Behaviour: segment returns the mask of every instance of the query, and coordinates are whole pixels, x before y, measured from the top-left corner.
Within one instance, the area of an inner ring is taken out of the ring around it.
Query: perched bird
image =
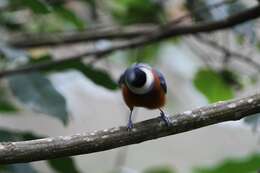
[[[142,107],[150,109],[159,109],[161,117],[166,124],[166,125],[170,125],[169,119],[166,115],[161,109],[165,103],[165,96],[167,92],[167,87],[165,79],[162,74],[162,73],[146,64],[138,63],[139,64],[134,64],[130,67],[126,69],[124,73],[120,76],[119,83],[121,87],[124,100],[126,104],[130,110],[129,120],[127,126],[129,130],[133,128],[132,118],[132,114],[134,107]]]

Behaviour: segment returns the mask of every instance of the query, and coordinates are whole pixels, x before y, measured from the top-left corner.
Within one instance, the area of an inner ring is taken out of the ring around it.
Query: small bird
[[[129,120],[127,126],[129,130],[133,128],[132,118],[132,114],[134,107],[142,107],[150,109],[159,109],[161,117],[168,127],[171,123],[169,119],[166,115],[161,108],[165,105],[165,96],[167,92],[167,87],[165,79],[162,74],[162,73],[146,64],[138,63],[139,64],[134,64],[130,67],[126,69],[122,75],[121,75],[119,80],[119,84],[121,88],[123,97],[126,104],[130,110]]]

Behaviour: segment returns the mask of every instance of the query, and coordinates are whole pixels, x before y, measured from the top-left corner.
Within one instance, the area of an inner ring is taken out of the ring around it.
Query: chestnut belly
[[[124,100],[130,109],[131,109],[134,107],[144,107],[150,109],[155,109],[164,106],[165,102],[165,94],[163,90],[161,89],[154,89],[149,92],[146,94],[135,94],[128,89],[128,88],[124,86],[123,89],[123,94]]]

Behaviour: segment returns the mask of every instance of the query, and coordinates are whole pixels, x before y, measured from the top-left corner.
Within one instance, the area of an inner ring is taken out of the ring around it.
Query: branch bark
[[[85,31],[79,32],[54,33],[47,33],[39,35],[31,34],[20,34],[12,36],[9,40],[8,43],[10,45],[17,48],[29,48],[45,46],[65,45],[67,44],[78,43],[103,39],[128,39],[144,35],[149,34],[157,28],[158,27],[156,25],[148,24],[145,25],[135,25],[122,28],[116,27],[93,29],[89,29]]]
[[[229,28],[242,23],[258,18],[260,15],[260,5],[249,9],[221,20],[210,22],[205,22],[197,24],[192,25],[182,26],[171,25],[164,28],[164,27],[157,29],[150,34],[130,40],[130,41],[115,45],[105,49],[101,49],[90,51],[73,56],[69,58],[52,61],[44,63],[34,64],[36,65],[30,65],[23,67],[15,69],[8,70],[0,72],[0,78],[3,77],[21,73],[27,73],[33,71],[42,70],[48,68],[71,61],[76,60],[82,59],[89,56],[93,56],[100,57],[107,54],[111,53],[117,50],[123,50],[143,46],[143,45],[152,43],[164,40],[168,38],[173,37],[191,34],[206,33]]]
[[[173,125],[168,128],[159,117],[137,123],[132,131],[128,131],[125,127],[120,127],[102,130],[90,133],[77,134],[70,136],[65,136],[53,137],[35,140],[18,142],[4,142],[0,143],[0,164],[5,164],[27,162],[43,160],[75,155],[92,153],[111,149],[155,139],[188,131],[214,124],[223,122],[225,121],[238,120],[244,117],[260,112],[260,94],[256,94],[248,97],[236,100],[217,103],[208,106],[177,114],[173,116],[169,117]]]

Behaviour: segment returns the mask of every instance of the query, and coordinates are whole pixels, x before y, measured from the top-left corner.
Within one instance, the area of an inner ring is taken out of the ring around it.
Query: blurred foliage
[[[5,27],[12,30],[17,30],[18,28],[27,32],[48,32],[61,31],[69,29],[78,29],[82,30],[86,27],[86,23],[79,17],[78,17],[74,11],[66,7],[64,3],[51,3],[51,4],[44,0],[13,0],[9,1],[7,9],[12,9],[11,12],[0,13],[0,19],[2,19],[0,23],[4,24]],[[33,13],[33,15],[29,15],[21,10],[30,9]],[[17,16],[16,10],[23,15]],[[27,20],[23,19],[27,17]]]
[[[211,103],[219,101],[227,100],[233,98],[233,91],[229,84],[226,81],[221,74],[217,72],[210,69],[200,69],[196,74],[193,81],[195,86],[201,93],[205,95],[209,102]]]
[[[142,62],[143,63],[154,64],[155,62],[158,58],[159,54],[158,55],[160,48],[160,44],[152,44],[140,48],[136,48],[128,51],[128,62],[129,64]]]
[[[83,30],[85,27],[85,23],[71,10],[70,10],[67,8],[61,5],[56,5],[58,6],[54,6],[53,9],[55,13],[65,20],[71,22],[75,27],[76,25],[77,29]]]
[[[80,71],[83,75],[92,81],[96,84],[102,86],[107,89],[111,90],[115,90],[119,88],[118,87],[117,83],[113,80],[109,74],[109,73],[104,70],[92,67],[93,66],[85,64],[80,60],[74,60],[72,61],[64,62],[64,63],[57,65],[54,67],[50,67],[45,69],[45,72],[62,71],[73,69]],[[45,62],[50,60],[53,58],[49,55],[45,55],[37,58],[31,58],[30,62],[33,63]]]
[[[241,80],[237,74],[232,71],[228,69],[224,69],[219,72],[219,73],[224,81],[224,82],[230,86],[234,89],[239,90],[243,88],[243,84],[242,84]]]
[[[146,23],[156,23],[160,22],[160,20],[163,14],[162,7],[156,1],[152,0],[113,0],[111,3],[111,7],[112,14],[115,20],[122,24]]]
[[[162,166],[158,167],[152,167],[144,171],[143,173],[175,173],[175,172],[171,167],[167,166]]]
[[[16,97],[29,108],[37,112],[45,113],[61,120],[64,124],[68,124],[68,113],[66,107],[66,102],[63,96],[56,90],[48,79],[39,73],[35,72],[34,73],[24,74],[15,75],[8,78],[10,87],[11,90]]]
[[[251,126],[253,132],[257,132],[258,126],[260,122],[260,113],[256,114],[255,114],[248,117],[246,117],[243,119],[245,123]]]
[[[14,164],[2,166],[0,164],[0,173],[36,173],[39,172],[35,170],[31,165],[32,164],[27,163],[23,163],[21,164]]]
[[[9,130],[1,129],[0,130],[0,140],[1,142],[12,141],[18,141],[29,140],[43,138],[41,137],[36,135],[30,132],[18,132]]]
[[[39,13],[39,14],[43,13],[44,14],[50,12],[50,10],[47,3],[41,0],[12,0],[7,2],[9,2],[9,8],[16,9],[22,8],[26,7],[30,9],[35,13]]]
[[[18,110],[14,103],[12,102],[6,92],[7,92],[7,88],[0,85],[0,112],[7,112],[5,113],[16,112]]]
[[[79,71],[96,84],[104,87],[108,89],[113,90],[117,89],[118,87],[117,83],[114,81],[106,71],[96,68],[92,67],[91,65],[87,65],[83,63],[79,60],[75,60],[77,61],[68,62],[64,63],[61,65],[55,67],[56,72],[57,71],[71,69],[75,69]]]
[[[205,0],[186,0],[186,4],[185,4],[187,8],[192,14],[193,19],[196,21],[205,21],[209,20],[209,21],[213,19],[213,17],[209,9],[207,9],[207,5]],[[200,12],[195,12],[196,9],[202,9],[200,8],[206,9]]]
[[[60,158],[62,159],[58,159],[48,160],[48,163],[52,169],[53,168],[57,173],[80,173],[77,169],[75,163],[73,162],[75,161],[70,158]]]
[[[186,6],[192,14],[192,17],[197,21],[210,21],[215,20],[222,19],[230,15],[232,15],[247,9],[246,5],[243,2],[234,0],[228,0],[225,4],[220,6],[217,8],[209,8],[209,5],[210,6],[217,2],[221,2],[222,1],[202,0],[186,0]],[[244,39],[247,38],[251,41],[249,42],[255,43],[256,41],[255,25],[254,22],[250,21],[239,25],[233,28],[233,30],[238,36],[238,43],[242,44]],[[196,9],[204,9],[201,11],[197,12]]]
[[[228,159],[223,161],[223,162],[216,166],[207,168],[198,168],[194,169],[193,173],[236,173],[257,173],[260,169],[260,156],[259,154],[255,154],[245,159]]]
[[[248,38],[252,44],[256,42],[256,37],[255,26],[254,22],[250,21],[243,24],[241,24],[235,27],[234,28],[235,33],[238,34],[238,37],[243,38]],[[229,5],[228,12],[229,15],[235,14],[239,12],[247,9],[247,7],[240,1],[236,1],[236,2]]]

